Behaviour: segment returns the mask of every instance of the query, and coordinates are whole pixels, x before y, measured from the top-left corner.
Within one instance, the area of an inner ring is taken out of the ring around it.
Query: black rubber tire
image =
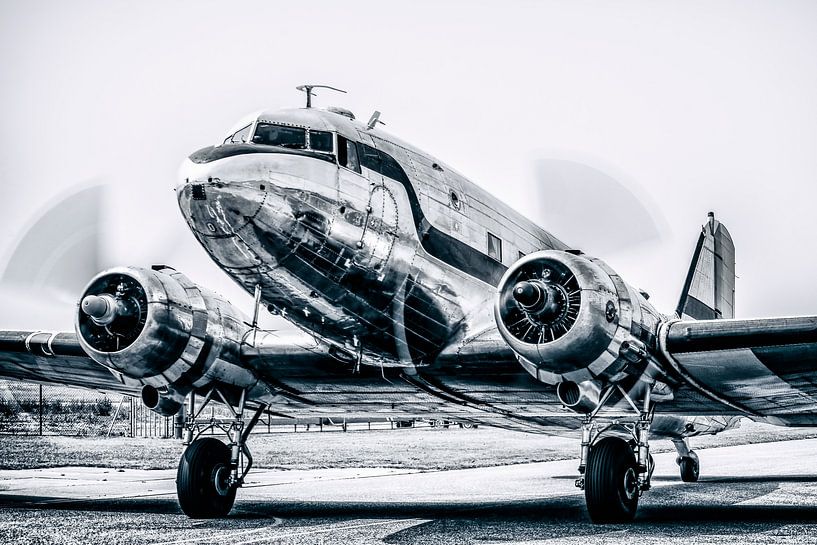
[[[209,437],[197,439],[189,445],[182,456],[178,467],[176,480],[178,501],[183,512],[188,516],[195,519],[225,517],[230,511],[234,503],[237,489],[233,486],[227,494],[223,495],[219,493],[216,487],[215,479],[217,470],[224,472],[228,470],[230,461],[230,449],[222,442],[214,438]]]
[[[682,457],[679,463],[680,471],[680,475],[683,482],[697,482],[699,478],[699,470],[700,468],[698,460],[692,457]]]
[[[590,448],[585,473],[585,497],[589,516],[594,523],[619,523],[631,521],[635,516],[639,498],[637,461],[627,441],[616,437],[605,437]]]

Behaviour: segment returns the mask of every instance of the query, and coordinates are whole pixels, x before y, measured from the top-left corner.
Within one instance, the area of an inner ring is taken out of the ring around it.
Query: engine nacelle
[[[527,371],[540,381],[550,384],[565,382],[582,383],[593,380],[608,382],[639,374],[644,370],[650,358],[649,347],[655,347],[655,332],[661,317],[639,292],[629,286],[601,260],[576,253],[550,250],[533,253],[520,259],[505,274],[500,282],[494,311],[498,329]]]
[[[143,385],[143,397],[150,408],[162,414],[174,414],[187,393],[215,381],[245,388],[253,387],[258,382],[252,372],[240,364],[240,348],[242,340],[250,329],[247,318],[234,306],[219,296],[196,285],[182,274],[168,267],[143,268],[121,267],[101,272],[86,287],[80,300],[74,324],[81,347],[97,362],[116,372],[141,381]]]

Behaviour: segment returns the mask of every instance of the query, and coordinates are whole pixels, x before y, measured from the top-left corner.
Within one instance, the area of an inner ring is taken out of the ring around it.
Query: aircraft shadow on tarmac
[[[430,519],[432,525],[446,521],[468,521],[468,527],[474,529],[482,525],[535,526],[563,525],[569,523],[575,536],[576,525],[587,526],[587,532],[596,533],[590,528],[611,528],[590,525],[581,495],[523,500],[445,503],[439,502],[388,502],[276,501],[273,496],[268,500],[238,500],[229,519],[212,522],[220,526],[228,524],[230,519],[263,520],[278,517],[289,519],[410,518]],[[676,522],[685,525],[696,522],[707,523],[701,527],[727,526],[739,523],[749,527],[817,523],[817,505],[797,505],[792,502],[774,505],[740,505],[739,502],[755,501],[779,489],[782,483],[817,483],[817,476],[733,477],[712,476],[695,483],[656,487],[643,497],[636,521],[627,528],[660,524],[674,526]],[[167,497],[78,500],[4,495],[0,494],[0,507],[42,510],[66,510],[169,514],[181,514],[175,498]]]

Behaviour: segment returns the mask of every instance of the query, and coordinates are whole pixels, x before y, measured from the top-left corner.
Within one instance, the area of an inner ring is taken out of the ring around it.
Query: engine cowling
[[[602,261],[577,253],[550,250],[533,253],[518,260],[505,274],[500,282],[494,310],[496,323],[502,336],[514,351],[523,367],[538,380],[550,384],[567,382],[582,383],[593,380],[614,381],[643,372],[650,357],[648,347],[654,346],[656,329],[661,317],[639,292],[630,287]]]
[[[249,329],[246,317],[231,304],[212,292],[196,285],[182,274],[168,267],[143,268],[119,267],[102,272],[92,279],[83,292],[75,319],[75,327],[80,344],[92,359],[116,372],[140,381],[143,385],[142,397],[148,407],[164,415],[176,414],[187,392],[215,381],[246,388],[253,386],[257,381],[252,373],[240,364],[240,345]]]

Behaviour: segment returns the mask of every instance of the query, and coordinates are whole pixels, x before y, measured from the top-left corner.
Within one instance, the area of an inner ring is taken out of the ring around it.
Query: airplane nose
[[[248,182],[224,182],[214,179],[207,181],[190,179],[181,185],[176,190],[180,208],[190,227],[200,234],[207,237],[221,237],[235,235],[254,220],[264,202],[265,192],[259,184]]]
[[[184,189],[188,184],[205,181],[211,178],[206,170],[206,165],[195,164],[188,157],[180,164],[175,182],[173,185],[173,189],[178,193]]]

